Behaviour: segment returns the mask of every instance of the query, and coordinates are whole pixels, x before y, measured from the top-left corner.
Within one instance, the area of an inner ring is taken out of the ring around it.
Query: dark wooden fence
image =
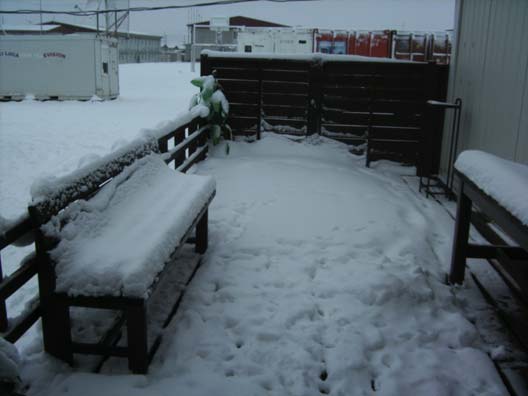
[[[434,156],[435,167],[438,166],[441,142],[442,120],[438,119],[436,125],[428,125],[425,115],[427,99],[444,100],[446,95],[447,79],[447,66],[428,63],[387,61],[339,60],[322,57],[310,59],[295,58],[287,59],[225,55],[221,53],[205,53],[201,59],[201,75],[214,73],[218,79],[230,104],[229,123],[236,135],[254,135],[258,139],[262,130],[301,135],[318,134],[356,146],[366,151],[367,166],[372,160],[386,158],[419,165],[421,157]],[[435,144],[425,145],[425,131],[434,138]],[[425,152],[426,147],[433,147],[434,153]]]
[[[14,294],[38,273],[38,263],[34,252],[28,255],[21,263],[18,269],[6,277],[2,277],[2,262],[0,256],[0,335],[13,344],[41,317],[39,296],[35,296],[24,312],[18,317],[9,319],[5,301]],[[154,149],[164,154],[165,162],[180,171],[185,172],[194,164],[206,158],[208,147],[207,141],[209,132],[207,125],[200,125],[200,120],[196,118],[177,127],[168,133],[164,134],[157,139],[157,148],[154,144]],[[99,190],[104,183],[89,184],[95,180],[108,179],[116,175],[112,173],[116,167],[111,165],[119,164],[125,166],[134,161],[136,156],[130,154],[130,151],[125,151],[118,156],[112,155],[90,174],[84,175],[75,183],[84,183],[87,197]],[[16,244],[22,237],[34,246],[33,239],[31,235],[36,226],[28,214],[23,216],[0,235],[0,252],[9,246]],[[139,148],[131,145],[131,150]],[[151,146],[145,146],[149,151]]]

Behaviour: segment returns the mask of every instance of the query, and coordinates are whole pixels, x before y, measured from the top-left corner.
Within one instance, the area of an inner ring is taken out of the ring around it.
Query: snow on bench
[[[209,126],[191,112],[185,116],[163,124],[152,130],[143,130],[143,136],[121,148],[63,177],[43,180],[35,184],[32,189],[33,200],[28,208],[31,223],[35,228],[35,237],[44,346],[45,351],[73,365],[73,353],[127,357],[130,369],[136,373],[147,373],[150,360],[159,345],[162,333],[158,334],[153,344],[149,341],[147,325],[147,305],[155,290],[163,287],[162,278],[168,277],[180,262],[176,256],[186,242],[194,242],[196,254],[204,254],[207,248],[208,224],[208,206],[215,194],[215,183],[211,177],[181,174],[206,157],[208,148],[207,139]],[[105,309],[117,312],[115,323],[97,343],[72,341],[70,307]],[[125,322],[127,330],[126,346],[116,345]],[[163,326],[167,325],[178,304],[176,299]],[[174,147],[169,151],[169,140],[174,140]],[[170,169],[166,164],[174,164],[177,170]],[[199,265],[200,255],[194,266]],[[196,236],[191,238],[193,230]]]
[[[460,181],[450,274],[447,280],[451,283],[463,283],[466,263],[466,258],[478,258],[497,259],[507,270],[510,276],[517,284],[517,288],[521,290],[528,290],[528,273],[524,270],[528,254],[528,166],[505,160],[490,154],[479,151],[464,151],[458,158],[455,164],[455,175]],[[519,246],[511,246],[505,241],[500,244],[477,244],[469,242],[469,230],[472,217],[472,205],[476,205],[481,212],[490,219]]]
[[[466,176],[483,191],[498,202],[503,207],[514,216],[520,220],[524,225],[528,225],[528,166],[503,159],[485,152],[473,150],[469,150],[460,154],[455,164],[455,168]]]
[[[95,197],[87,201],[81,200],[69,206],[43,226],[43,231],[46,236],[60,239],[59,245],[51,252],[51,257],[56,264],[56,291],[75,296],[100,296],[104,295],[136,297],[146,296],[152,283],[193,222],[215,192],[215,181],[210,177],[184,174],[170,170],[158,154],[153,154],[135,162],[102,188]]]

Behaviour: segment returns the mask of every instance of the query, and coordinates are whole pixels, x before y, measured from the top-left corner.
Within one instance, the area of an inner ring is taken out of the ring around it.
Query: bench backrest
[[[45,186],[49,191],[39,191],[40,195],[31,203],[28,209],[31,217],[36,225],[41,225],[50,220],[53,216],[73,202],[77,200],[89,197],[100,189],[100,187],[112,178],[122,172],[125,167],[130,165],[137,160],[146,156],[152,153],[159,152],[158,141],[153,139],[138,140],[107,156],[99,160],[80,169],[72,174],[68,175],[53,182],[52,186]]]
[[[193,164],[206,158],[207,150],[208,126],[199,119],[189,115],[167,123],[151,132],[152,139],[140,139],[93,163],[76,171],[72,174],[56,180],[51,184],[40,189],[42,193],[28,208],[29,214],[25,214],[6,228],[0,234],[0,252],[9,246],[32,245],[35,237],[40,238],[40,226],[71,203],[79,199],[87,198],[95,193],[107,182],[136,160],[155,152],[162,153],[166,163],[183,172],[187,171]],[[40,296],[36,296],[23,313],[13,320],[8,319],[5,300],[14,294],[37,274],[42,267],[38,262],[42,256],[49,247],[41,244],[40,248],[35,248],[20,264],[19,268],[6,278],[2,277],[2,262],[0,253],[0,334],[9,341],[15,343],[40,317]],[[39,289],[42,289],[41,281],[46,279],[39,273]]]

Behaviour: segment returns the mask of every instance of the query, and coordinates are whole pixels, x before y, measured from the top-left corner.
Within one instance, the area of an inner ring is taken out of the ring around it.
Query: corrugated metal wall
[[[458,0],[458,30],[456,39],[457,45],[454,59],[451,65],[448,98],[452,100],[457,97],[462,98],[463,102],[458,152],[465,149],[480,149],[517,162],[528,163],[528,0]],[[447,114],[444,133],[441,172],[445,175],[447,168],[447,160],[450,138],[451,114]]]
[[[119,36],[119,42],[118,46],[119,50],[119,64],[153,62],[160,62],[161,52],[160,38],[152,37],[130,36],[132,37],[123,36]]]

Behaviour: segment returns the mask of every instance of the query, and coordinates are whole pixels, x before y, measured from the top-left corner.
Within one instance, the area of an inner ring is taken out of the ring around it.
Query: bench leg
[[[195,252],[202,254],[206,252],[208,245],[208,210],[206,210],[199,221],[196,226],[196,239]]]
[[[127,331],[128,341],[128,349],[129,369],[136,374],[147,374],[149,362],[148,351],[147,324],[146,315],[146,308],[144,303],[140,305],[126,308]]]
[[[472,202],[464,193],[464,183],[461,182],[459,197],[458,198],[457,209],[453,247],[450,272],[448,280],[450,284],[462,284],[464,280],[464,276],[466,263],[466,258],[468,255],[468,243],[471,215],[471,210]]]
[[[43,307],[42,318],[42,322],[44,346],[45,351],[59,359],[64,361],[73,366],[73,357],[71,331],[70,308],[66,301],[53,295],[46,298],[46,303]]]

